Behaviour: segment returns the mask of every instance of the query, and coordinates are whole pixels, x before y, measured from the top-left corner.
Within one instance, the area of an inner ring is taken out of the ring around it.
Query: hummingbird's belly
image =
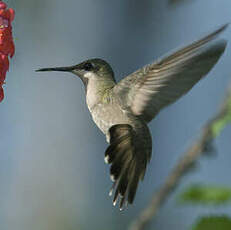
[[[134,125],[135,121],[135,118],[132,119],[133,116],[127,111],[122,109],[119,105],[113,104],[98,104],[98,105],[94,107],[94,109],[90,112],[92,113],[92,117],[94,121],[101,131],[106,135],[110,127],[117,124],[129,124]]]

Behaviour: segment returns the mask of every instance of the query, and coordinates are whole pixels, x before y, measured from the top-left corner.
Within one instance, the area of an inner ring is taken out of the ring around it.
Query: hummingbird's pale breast
[[[133,126],[140,122],[137,118],[137,117],[133,115],[129,109],[124,109],[120,103],[119,98],[114,94],[113,89],[113,87],[98,91],[98,87],[94,87],[100,82],[89,81],[88,87],[86,95],[86,100],[88,108],[91,113],[93,119],[96,124],[102,132],[106,135],[107,135],[110,128],[111,127],[116,124],[130,124]],[[95,89],[91,90],[93,88]]]

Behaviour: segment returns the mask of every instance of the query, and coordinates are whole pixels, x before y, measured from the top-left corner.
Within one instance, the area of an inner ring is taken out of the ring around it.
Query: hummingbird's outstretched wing
[[[134,114],[142,118],[147,122],[151,121],[162,108],[174,102],[179,98],[190,90],[202,77],[206,75],[217,62],[224,51],[226,46],[226,40],[213,40],[226,28],[228,24],[226,24],[207,36],[161,59],[138,70],[120,81],[114,88],[116,94],[118,94],[121,98],[121,102],[126,106],[130,107]]]
[[[115,205],[120,196],[120,202],[119,206],[121,210],[126,202],[133,203],[139,181],[143,179],[145,174],[147,164],[151,157],[151,137],[147,127],[145,126],[141,129],[134,129],[131,125],[127,124],[118,124],[113,126],[109,129],[110,139],[110,144],[105,153],[105,162],[111,164],[110,172],[111,178],[114,182],[110,195],[114,192],[113,204]]]

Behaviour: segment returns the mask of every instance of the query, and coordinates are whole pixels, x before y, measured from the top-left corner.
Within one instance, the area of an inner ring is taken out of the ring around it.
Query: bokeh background
[[[170,50],[191,42],[230,20],[231,0],[184,0],[180,1],[156,0],[119,0],[115,1],[101,0],[9,0],[5,2],[16,10],[16,17],[13,24],[16,49],[16,55],[12,58],[5,88],[5,99],[0,105],[1,126],[0,131],[0,230],[51,230],[126,229],[131,221],[148,203],[152,194],[164,181],[170,170],[184,151],[199,135],[200,129],[219,107],[231,78],[230,59],[230,44],[219,62],[206,78],[194,87],[192,91],[175,103],[162,111],[150,125],[153,138],[153,156],[144,181],[140,184],[134,205],[125,211],[121,212],[112,206],[111,199],[108,195],[111,185],[108,166],[103,163],[104,153],[107,146],[105,139],[93,122],[85,104],[84,89],[80,80],[67,73],[37,73],[33,70],[41,67],[73,65],[91,57],[100,57],[111,63],[118,80],[140,67],[152,61]],[[165,229],[180,230],[187,229],[201,214],[220,213],[230,213],[231,207],[209,208],[190,206],[182,207],[176,201],[177,193],[188,184],[195,182],[203,182],[231,186],[230,175],[231,149],[230,144],[231,128],[227,127],[215,142],[217,156],[210,159],[203,158],[197,171],[186,176],[179,187],[162,207],[150,229]],[[229,28],[220,36],[230,41],[231,28]]]

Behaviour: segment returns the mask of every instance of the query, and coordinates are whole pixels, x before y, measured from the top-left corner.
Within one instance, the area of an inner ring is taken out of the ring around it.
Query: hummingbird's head
[[[104,81],[115,81],[113,71],[110,65],[105,61],[101,59],[96,58],[94,59],[90,59],[73,66],[62,67],[44,68],[36,70],[37,71],[61,71],[70,72],[76,75],[81,78],[81,79],[84,83],[86,87],[87,83],[92,80],[97,81],[103,80]]]

